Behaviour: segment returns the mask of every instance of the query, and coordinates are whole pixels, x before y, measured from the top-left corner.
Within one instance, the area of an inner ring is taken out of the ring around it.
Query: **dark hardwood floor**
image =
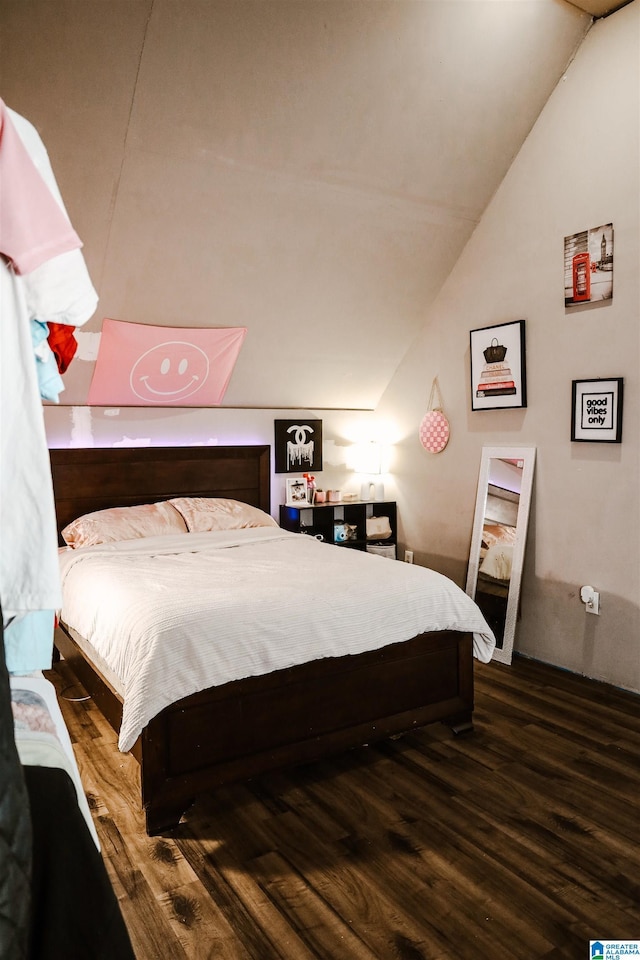
[[[537,960],[589,960],[589,939],[640,939],[640,697],[517,657],[512,667],[476,664],[475,733],[456,738],[441,724],[315,764],[201,796],[172,835],[148,839],[137,803],[137,763],[117,750],[115,736],[91,701],[64,699],[83,695],[63,661],[50,675],[58,690],[111,878],[139,960],[206,958],[225,960]]]

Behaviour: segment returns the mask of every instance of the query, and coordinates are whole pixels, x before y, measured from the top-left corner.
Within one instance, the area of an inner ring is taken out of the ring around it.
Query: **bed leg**
[[[194,800],[188,800],[178,804],[171,805],[165,804],[147,804],[144,810],[146,831],[148,836],[154,836],[170,832],[177,828],[182,816]]]
[[[448,719],[443,721],[451,730],[454,736],[459,736],[465,734],[473,733],[474,727],[471,713],[467,714]]]

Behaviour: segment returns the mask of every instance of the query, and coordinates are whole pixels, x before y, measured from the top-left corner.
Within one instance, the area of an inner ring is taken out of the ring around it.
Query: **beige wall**
[[[386,493],[398,495],[402,538],[417,558],[464,582],[482,444],[535,444],[539,451],[517,650],[639,691],[638,368],[638,1],[593,27],[520,152],[521,144],[588,26],[588,18],[565,0],[370,3],[209,0],[2,0],[1,97],[38,126],[47,147],[102,301],[68,377],[67,407],[45,409],[51,444],[272,442],[274,418],[317,414],[326,428],[324,485],[358,489],[358,478],[344,468],[348,442],[381,430],[396,446]],[[91,355],[103,315],[150,324],[249,325],[250,331],[226,400],[235,410],[91,410],[83,405],[92,370]],[[529,407],[523,411],[469,413],[468,329],[523,317],[527,320]],[[610,220],[616,231],[615,292],[611,305],[566,313],[563,306],[562,237]],[[570,380],[601,375],[626,377],[624,441],[620,447],[569,443]],[[438,374],[453,436],[445,453],[430,457],[416,442],[433,375]],[[602,615],[587,618],[577,593],[584,582],[601,590]],[[283,493],[282,477],[274,477],[273,512]],[[373,407],[392,376],[375,414],[340,409]],[[434,304],[442,278],[456,265]]]
[[[399,435],[396,474],[403,539],[419,561],[435,566],[464,583],[482,445],[536,445],[537,461],[516,651],[636,691],[640,690],[639,367],[640,354],[639,235],[639,6],[637,2],[596,23],[549,101],[427,317],[424,330],[400,366],[379,407],[379,413],[395,416]],[[528,406],[525,410],[470,412],[469,330],[522,318],[526,319]],[[611,302],[565,310],[563,298],[563,237],[610,221],[615,225],[614,295]],[[622,376],[625,382],[623,444],[570,443],[571,379]],[[416,434],[433,377],[437,374],[453,433],[446,451],[434,456],[422,451]],[[585,583],[601,592],[601,616],[587,615],[578,593]]]

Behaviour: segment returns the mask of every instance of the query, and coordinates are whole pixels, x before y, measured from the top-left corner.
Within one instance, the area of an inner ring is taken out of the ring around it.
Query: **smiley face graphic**
[[[135,363],[130,373],[130,386],[135,395],[147,403],[170,404],[179,402],[196,393],[205,383],[209,374],[209,359],[203,350],[192,343],[184,341],[167,341],[151,348],[141,355]]]

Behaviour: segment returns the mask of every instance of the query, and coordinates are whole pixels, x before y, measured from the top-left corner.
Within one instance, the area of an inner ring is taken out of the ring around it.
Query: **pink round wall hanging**
[[[437,377],[433,380],[429,401],[429,409],[421,422],[419,430],[419,438],[423,447],[430,453],[440,453],[446,446],[450,436],[450,428],[449,423],[442,410],[442,400]]]
[[[448,442],[450,434],[450,429],[448,421],[444,414],[438,410],[432,410],[425,415],[420,425],[419,432],[420,441],[422,445],[428,452],[435,453],[441,452],[446,446]]]

